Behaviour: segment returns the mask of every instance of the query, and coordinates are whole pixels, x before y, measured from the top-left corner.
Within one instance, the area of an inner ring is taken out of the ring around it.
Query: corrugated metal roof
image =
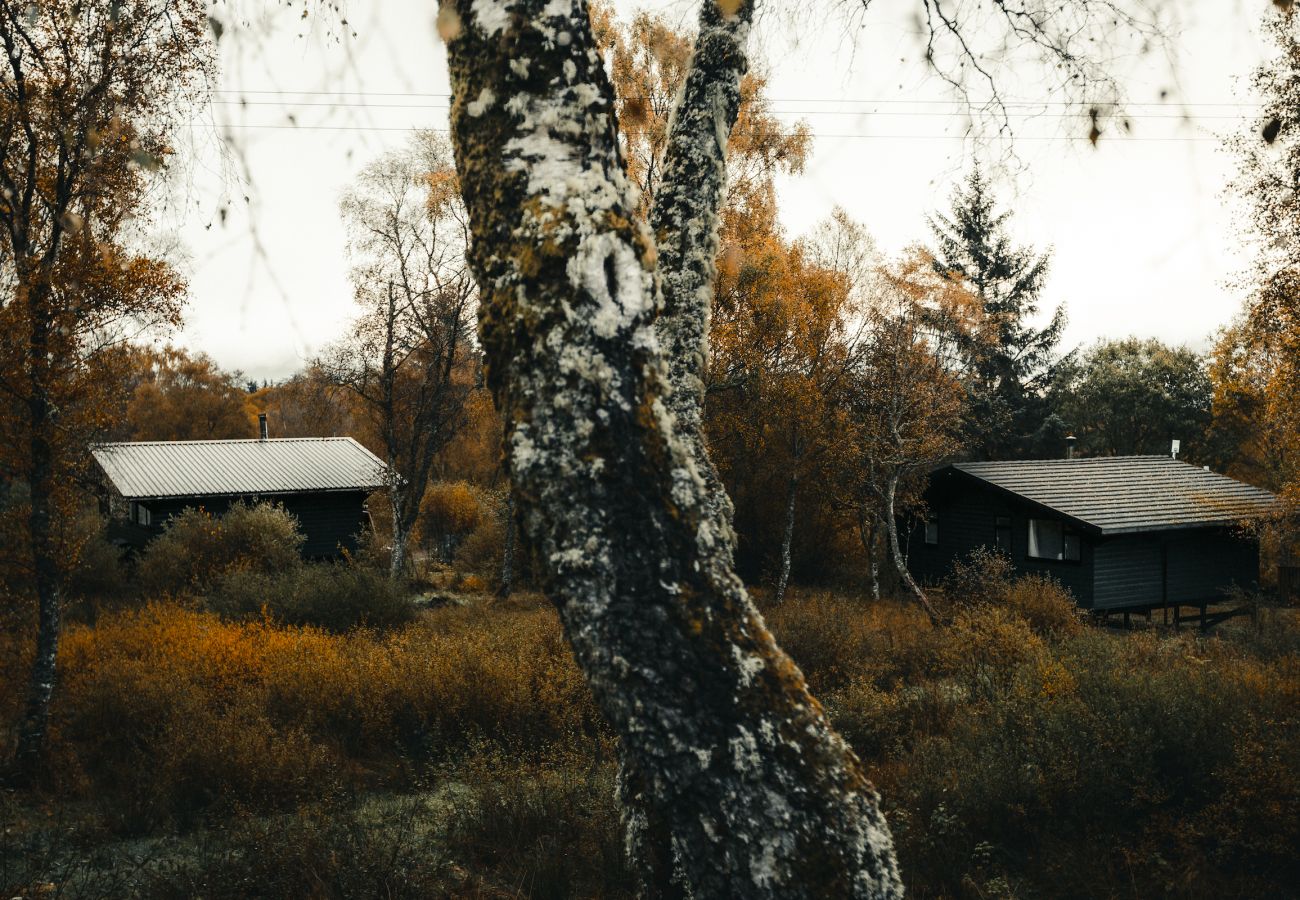
[[[116,443],[101,445],[92,454],[116,490],[129,499],[205,496],[229,496],[374,489],[383,485],[384,462],[350,437],[308,438]]]
[[[1120,457],[955,463],[952,468],[1098,529],[1103,534],[1112,534],[1229,524],[1269,511],[1276,504],[1274,494],[1228,477],[1163,455]]]

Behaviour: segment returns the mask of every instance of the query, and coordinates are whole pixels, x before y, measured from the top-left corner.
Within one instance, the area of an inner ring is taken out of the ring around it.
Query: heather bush
[[[235,570],[222,577],[207,599],[208,606],[225,618],[242,619],[267,617],[276,622],[293,626],[312,626],[339,634],[357,627],[390,628],[410,622],[416,611],[406,585],[370,568],[340,563],[316,563],[296,566],[277,572],[267,572],[250,569]]]
[[[299,566],[303,538],[296,521],[283,507],[265,503],[250,505],[241,502],[233,505],[219,518],[202,509],[188,508],[169,521],[162,534],[150,543],[138,566],[137,579],[142,589],[151,595],[178,596],[203,594],[212,589],[222,577],[232,572],[248,570],[272,573]]]
[[[381,635],[362,630],[338,636],[317,629],[279,626],[272,621],[226,622],[209,613],[159,603],[137,610],[107,613],[93,626],[70,627],[61,652],[65,682],[55,710],[57,780],[61,790],[101,803],[115,828],[135,832],[155,823],[185,823],[235,808],[282,809],[332,784],[381,782],[435,761],[447,761],[492,745],[526,755],[557,747],[582,747],[604,734],[585,684],[564,642],[555,614],[544,606],[497,611],[451,608],[424,613],[420,622]]]

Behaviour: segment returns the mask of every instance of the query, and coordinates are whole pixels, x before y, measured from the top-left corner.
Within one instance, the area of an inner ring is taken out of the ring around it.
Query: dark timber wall
[[[359,492],[325,492],[241,498],[248,502],[266,501],[280,504],[298,520],[299,527],[305,537],[302,553],[304,557],[313,559],[336,558],[345,550],[350,553],[356,552],[358,538],[366,524],[365,502],[367,493]],[[159,532],[166,521],[186,508],[200,508],[219,516],[241,497],[191,497],[140,501],[151,513],[154,532]]]
[[[939,522],[939,542],[937,546],[925,545],[923,528],[917,528],[910,537],[909,564],[914,575],[928,582],[937,582],[949,573],[954,562],[967,556],[978,547],[995,547],[996,519],[1001,516],[1011,518],[1009,558],[1020,573],[1040,573],[1050,575],[1069,589],[1081,606],[1091,606],[1093,587],[1093,548],[1086,538],[1081,541],[1079,561],[1037,559],[1028,556],[1028,523],[1030,518],[1046,518],[1050,517],[1014,502],[993,491],[949,485],[931,498],[930,505]]]
[[[1108,536],[1097,534],[1095,529],[1077,528],[1080,539],[1080,561],[1046,560],[1028,557],[1028,523],[1030,518],[1067,520],[1033,504],[1017,500],[955,473],[934,480],[926,496],[938,527],[938,545],[924,544],[924,527],[914,528],[908,541],[909,566],[916,577],[933,584],[950,573],[953,563],[980,547],[994,548],[997,517],[1011,518],[1009,553],[1015,570],[1049,574],[1067,588],[1083,608],[1112,609],[1174,603],[1197,604],[1222,601],[1232,585],[1249,590],[1259,581],[1258,544],[1223,527],[1168,530]]]

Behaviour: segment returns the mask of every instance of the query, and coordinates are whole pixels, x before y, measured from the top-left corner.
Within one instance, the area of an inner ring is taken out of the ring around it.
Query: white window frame
[[[1081,545],[1079,534],[1059,520],[1030,518],[1027,527],[1027,556],[1031,559],[1051,561],[1077,562],[1081,561]],[[1060,549],[1058,554],[1051,555],[1041,552],[1040,545],[1046,536],[1040,533],[1044,531],[1048,532],[1056,531]]]

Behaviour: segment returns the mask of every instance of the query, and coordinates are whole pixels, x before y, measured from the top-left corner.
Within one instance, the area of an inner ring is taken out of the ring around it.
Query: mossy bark
[[[834,731],[796,666],[777,647],[732,569],[729,538],[718,529],[694,444],[680,435],[669,401],[669,377],[654,324],[662,306],[654,239],[634,221],[635,202],[620,159],[612,94],[582,0],[519,1],[458,0],[459,32],[449,43],[453,89],[452,128],[460,179],[472,226],[471,262],[482,289],[480,322],[490,384],[506,422],[505,452],[524,530],[544,563],[546,588],[603,713],[619,735],[641,781],[641,794],[666,829],[685,889],[695,897],[895,897],[902,894],[888,829],[858,759]]]
[[[670,383],[669,408],[674,415],[679,436],[690,445],[709,493],[707,507],[716,529],[724,535],[728,550],[734,549],[733,506],[707,450],[703,422],[709,336],[719,242],[719,213],[727,180],[726,147],[740,109],[741,81],[748,69],[747,43],[755,2],[740,2],[732,15],[725,15],[713,0],[701,4],[698,36],[680,99],[673,115],[663,162],[663,177],[651,213],[651,226],[656,245],[664,309],[655,324]]]

